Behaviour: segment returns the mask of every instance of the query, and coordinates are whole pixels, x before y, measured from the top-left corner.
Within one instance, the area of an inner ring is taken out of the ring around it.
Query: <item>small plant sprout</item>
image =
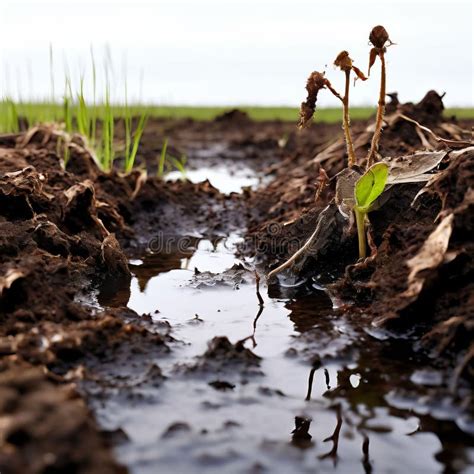
[[[389,168],[386,163],[377,163],[369,168],[358,180],[355,186],[354,193],[355,201],[354,212],[356,220],[359,248],[359,259],[366,259],[366,217],[369,212],[374,209],[377,200],[384,190],[388,178]]]
[[[356,159],[350,131],[349,104],[350,74],[353,70],[358,78],[365,81],[367,79],[364,75],[361,70],[354,66],[352,60],[347,51],[342,51],[336,58],[334,62],[335,66],[340,68],[345,74],[345,87],[344,96],[342,96],[334,89],[329,81],[324,74],[316,71],[311,74],[307,81],[306,89],[308,93],[306,101],[301,104],[300,115],[300,119],[298,127],[302,128],[308,124],[314,115],[316,106],[317,96],[321,89],[329,89],[333,95],[341,101],[343,106],[343,128],[347,148],[348,162],[349,167],[356,165]]]
[[[167,140],[166,138],[163,144],[161,152],[159,156],[158,162],[157,173],[157,177],[162,178],[164,175],[164,168],[167,155],[168,138]]]
[[[386,45],[388,41],[388,46],[395,44],[389,39],[389,35],[384,27],[380,25],[373,28],[369,36],[369,41],[373,46],[370,52],[369,59],[368,75],[370,76],[370,70],[378,56],[381,62],[381,73],[380,88],[374,135],[373,135],[369,152],[367,158],[367,170],[371,167],[376,160],[379,146],[379,142],[381,134],[385,109],[386,83],[386,66],[385,61]]]
[[[187,179],[186,172],[187,155],[183,154],[178,158],[172,156],[168,156],[168,158],[171,163],[181,174],[181,178],[183,181]]]

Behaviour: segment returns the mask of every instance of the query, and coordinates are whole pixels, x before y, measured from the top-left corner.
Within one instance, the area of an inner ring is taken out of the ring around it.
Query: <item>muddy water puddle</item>
[[[104,429],[124,431],[128,440],[116,447],[119,458],[135,473],[266,472],[278,473],[309,472],[471,472],[474,453],[471,440],[463,434],[454,421],[440,421],[426,413],[416,414],[420,399],[396,397],[396,389],[411,387],[419,363],[415,355],[407,358],[408,344],[400,340],[387,352],[386,343],[368,337],[368,350],[361,350],[360,333],[344,318],[336,315],[326,294],[303,286],[296,289],[271,289],[262,286],[263,309],[259,303],[250,262],[237,261],[233,251],[240,238],[234,235],[214,242],[191,237],[168,254],[150,254],[131,262],[133,277],[127,304],[140,314],[150,314],[157,325],[169,324],[175,341],[169,354],[155,360],[164,377],[159,386],[142,387],[125,396],[112,395],[99,403],[91,402]],[[261,359],[250,359],[233,352],[230,346],[239,342]],[[397,362],[397,354],[404,354],[404,363]],[[424,382],[430,378],[418,370]]]
[[[166,174],[166,180],[174,181],[172,180],[186,179],[194,183],[198,183],[208,180],[210,184],[224,194],[236,193],[240,193],[246,188],[254,189],[268,180],[262,173],[259,173],[251,163],[243,159],[241,155],[224,143],[208,143],[206,144],[199,144],[199,147],[188,150],[190,161],[184,172],[178,170],[172,171]]]
[[[172,238],[157,249],[129,262],[133,276],[130,288],[120,291],[104,291],[97,297],[101,306],[127,306],[140,314],[149,315],[158,330],[168,332],[174,339],[167,354],[148,360],[151,366],[158,367],[158,377],[148,384],[129,385],[123,390],[90,392],[89,400],[103,429],[121,433],[116,451],[119,458],[133,473],[148,474],[159,472],[189,473],[312,473],[317,472],[350,473],[392,472],[429,473],[474,472],[474,455],[473,424],[463,409],[447,399],[429,400],[429,389],[443,383],[441,375],[430,366],[430,361],[413,352],[409,339],[386,340],[389,335],[379,330],[363,330],[335,310],[329,297],[314,284],[292,285],[290,280],[269,289],[262,281],[258,300],[252,262],[237,259],[234,254],[241,237],[235,234],[212,241],[195,236]],[[260,179],[250,168],[231,174],[227,168],[206,167],[190,171],[188,177],[196,181],[207,179],[224,193],[238,192],[245,186],[256,186]]]
[[[176,180],[185,178],[194,183],[198,183],[207,180],[216,188],[225,194],[229,194],[233,192],[240,193],[244,187],[256,188],[263,181],[255,176],[255,172],[251,168],[244,166],[236,167],[230,176],[228,167],[222,166],[187,170],[184,174],[178,171],[170,172],[166,177],[167,180]]]

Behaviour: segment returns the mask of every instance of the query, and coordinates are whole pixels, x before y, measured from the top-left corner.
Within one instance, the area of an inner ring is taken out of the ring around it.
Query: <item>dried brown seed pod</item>
[[[323,73],[315,71],[310,74],[307,81],[306,88],[308,93],[306,101],[301,104],[300,113],[300,120],[298,124],[298,128],[302,128],[307,125],[312,118],[315,111],[318,92],[326,86],[328,82]]]
[[[369,40],[375,48],[383,48],[386,42],[389,41],[389,35],[385,28],[381,25],[378,25],[373,28],[369,36]]]
[[[360,69],[355,66],[347,51],[342,51],[336,58],[334,62],[335,66],[340,68],[341,70],[346,72],[352,70],[356,74],[357,78],[363,80],[363,81],[367,80],[367,79]]]
[[[349,70],[352,68],[352,60],[349,55],[350,54],[346,51],[342,51],[336,58],[334,62],[334,65],[338,67],[342,70],[344,71]]]

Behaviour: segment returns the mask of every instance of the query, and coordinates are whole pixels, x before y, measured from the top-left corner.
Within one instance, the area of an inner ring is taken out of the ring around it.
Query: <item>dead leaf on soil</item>
[[[106,237],[110,234],[104,225],[101,219],[96,216],[97,203],[94,186],[91,180],[87,179],[67,189],[64,193],[67,199],[66,207],[74,207],[80,202],[82,202],[82,206],[87,208],[91,219],[95,222],[104,237]]]
[[[73,200],[84,194],[88,192],[91,193],[91,203],[95,203],[95,190],[92,181],[88,180],[79,183],[72,186],[63,192],[67,199],[67,206],[69,206]]]
[[[9,289],[14,282],[19,279],[24,277],[26,275],[22,270],[16,269],[9,269],[3,277],[0,277],[0,295],[2,295],[4,290],[5,289]]]
[[[394,158],[386,158],[385,160],[390,167],[389,175],[387,180],[387,184],[398,184],[414,182],[428,181],[433,175],[427,173],[437,167],[447,154],[447,151],[439,151],[435,152],[417,152],[413,154]]]
[[[402,294],[402,296],[411,299],[416,298],[422,290],[426,279],[426,271],[435,269],[441,265],[445,260],[452,231],[453,226],[454,214],[451,213],[444,218],[436,228],[429,236],[418,253],[407,262],[410,272],[408,276],[408,288]],[[452,259],[452,254],[449,259]]]
[[[332,201],[322,210],[318,217],[315,230],[301,248],[291,257],[281,265],[268,273],[267,280],[269,281],[279,273],[284,270],[292,266],[296,266],[296,273],[300,272],[306,261],[309,257],[317,257],[321,249],[325,247],[334,237],[340,229],[340,222],[337,218],[339,211],[338,206]]]
[[[434,184],[439,180],[446,176],[448,176],[451,171],[448,167],[447,169],[437,173],[429,175],[429,179],[427,183],[417,194],[413,200],[411,206],[413,206],[420,196],[428,192],[433,192],[434,188]],[[467,159],[474,159],[474,145],[460,150],[451,151],[450,156],[451,162],[453,162],[461,157],[465,154],[468,154]],[[441,196],[443,203],[445,196]],[[443,206],[444,209],[444,203]]]
[[[144,184],[146,183],[147,179],[147,172],[145,168],[144,170],[140,170],[140,172],[136,179],[135,186],[134,190],[131,196],[131,200],[133,201],[136,197]]]
[[[23,193],[30,194],[36,193],[41,194],[45,177],[43,174],[39,173],[31,166],[26,167],[17,171],[6,173],[0,178],[0,183],[2,194],[7,195],[11,194],[18,195]]]
[[[323,163],[328,160],[336,156],[339,157],[341,156],[341,151],[345,150],[345,140],[341,137],[334,142],[329,145],[321,151],[313,158],[312,162],[315,164]]]

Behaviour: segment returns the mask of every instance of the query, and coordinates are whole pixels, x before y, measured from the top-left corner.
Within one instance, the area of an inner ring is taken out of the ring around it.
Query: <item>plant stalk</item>
[[[357,231],[358,235],[359,255],[359,259],[366,259],[366,243],[365,220],[365,213],[361,212],[354,208],[354,212],[356,219]]]
[[[383,118],[385,110],[386,82],[386,67],[385,62],[384,51],[380,51],[379,55],[381,62],[381,75],[380,90],[377,113],[376,118],[375,129],[374,134],[372,138],[371,147],[367,159],[367,169],[371,167],[376,160],[376,155],[377,155],[383,122]]]
[[[350,76],[350,70],[345,70],[345,91],[343,99],[342,97],[343,111],[343,127],[345,136],[348,158],[348,166],[353,167],[356,163],[356,159],[352,140],[350,130],[349,103]]]

